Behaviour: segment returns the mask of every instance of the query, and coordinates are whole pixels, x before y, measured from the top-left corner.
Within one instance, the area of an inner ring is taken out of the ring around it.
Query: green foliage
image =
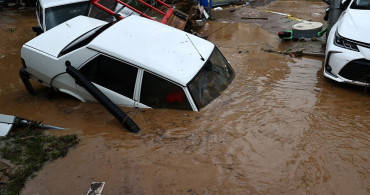
[[[28,178],[34,176],[34,173],[42,168],[45,163],[65,156],[70,148],[76,146],[79,141],[78,137],[75,135],[55,136],[46,134],[39,129],[28,128],[24,129],[20,129],[9,133],[9,135],[0,139],[0,154],[2,158],[10,161],[14,166],[12,173],[9,175],[3,172],[10,180],[5,184],[0,186],[0,194],[19,194],[24,186]]]

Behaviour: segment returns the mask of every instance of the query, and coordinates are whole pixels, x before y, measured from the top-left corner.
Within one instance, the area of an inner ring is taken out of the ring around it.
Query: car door
[[[93,83],[110,99],[116,104],[132,107],[136,104],[133,99],[135,88],[136,80],[138,72],[138,68],[109,56],[99,54],[84,65],[79,68],[80,72],[84,75]],[[81,95],[84,99],[94,101],[95,99],[82,87],[77,83],[77,89]]]

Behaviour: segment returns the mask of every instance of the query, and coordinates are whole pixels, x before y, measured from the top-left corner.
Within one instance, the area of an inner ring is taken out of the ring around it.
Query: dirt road
[[[47,89],[35,83],[38,96],[34,97],[27,93],[17,74],[21,65],[20,58],[21,45],[32,38],[31,26],[36,25],[35,15],[32,10],[24,11],[0,11],[0,105],[1,113],[12,114],[54,125],[69,128],[68,133],[77,133],[82,142],[65,157],[49,164],[26,184],[23,194],[85,194],[91,182],[105,181],[104,194],[267,194],[303,194],[307,193],[320,194],[370,194],[370,95],[364,93],[364,88],[331,82],[322,76],[322,58],[294,58],[261,50],[267,48],[282,50],[289,47],[274,34],[256,25],[243,22],[232,23],[210,36],[209,40],[215,43],[230,62],[236,72],[236,78],[226,91],[218,98],[199,112],[160,109],[154,110],[123,108],[143,130],[138,134],[132,134],[121,128],[117,121],[98,103],[83,103],[66,95],[58,95],[49,100]],[[226,24],[219,22],[209,22],[203,32],[211,32]],[[309,5],[304,1],[296,1],[296,9],[307,9]],[[282,1],[267,5],[272,7],[277,3],[292,2]]]

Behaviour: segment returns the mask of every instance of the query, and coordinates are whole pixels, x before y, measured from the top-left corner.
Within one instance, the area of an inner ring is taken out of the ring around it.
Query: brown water
[[[66,95],[58,95],[49,100],[47,89],[34,82],[39,96],[33,97],[26,92],[18,76],[21,45],[34,36],[30,26],[36,25],[34,11],[0,11],[0,18],[0,112],[37,120],[41,120],[45,123],[70,128],[65,132],[49,132],[55,134],[77,133],[82,142],[64,158],[48,164],[25,187],[23,194],[85,194],[91,182],[105,181],[104,194],[177,194],[278,194],[282,193],[295,194],[311,193],[316,194],[370,194],[370,94],[365,94],[363,88],[331,82],[322,76],[322,58],[290,58],[286,56],[262,51],[261,48],[276,48],[283,47],[280,40],[274,35],[251,24],[239,23],[230,24],[209,37],[220,49],[232,65],[237,74],[235,80],[221,96],[199,112],[168,110],[151,110],[123,108],[136,122],[142,130],[139,134],[132,134],[121,128],[118,122],[98,103],[83,103]],[[209,33],[223,25],[223,23],[209,22],[208,27]]]

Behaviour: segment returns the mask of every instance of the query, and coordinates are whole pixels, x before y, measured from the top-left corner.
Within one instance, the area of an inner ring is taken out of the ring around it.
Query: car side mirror
[[[38,26],[33,26],[35,27],[32,27],[33,32],[36,32],[37,35],[39,35],[43,33],[43,32],[42,28]]]

